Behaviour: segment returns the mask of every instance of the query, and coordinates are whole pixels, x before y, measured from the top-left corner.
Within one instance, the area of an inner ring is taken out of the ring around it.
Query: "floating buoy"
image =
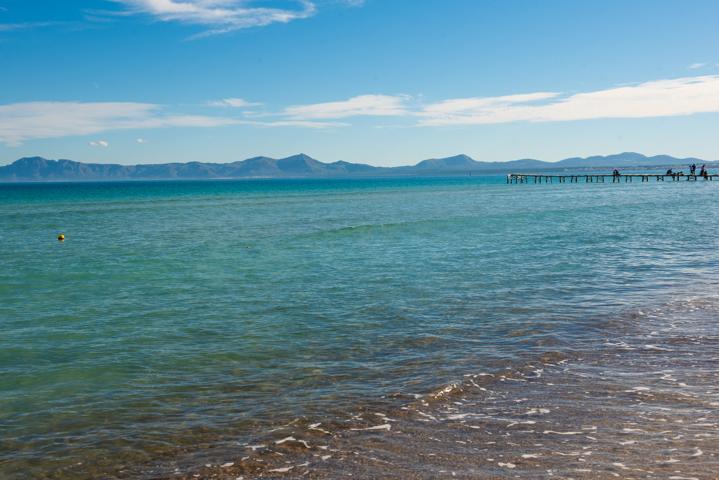
[[[61,234],[58,235],[57,240],[61,242],[65,240],[65,235],[61,233]]]

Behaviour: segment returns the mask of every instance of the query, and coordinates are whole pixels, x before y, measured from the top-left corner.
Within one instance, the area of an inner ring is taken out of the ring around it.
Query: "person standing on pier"
[[[690,167],[690,175],[695,175],[696,173],[696,164],[692,164]]]
[[[613,177],[618,177],[620,176],[620,172],[615,168],[612,173]]]
[[[702,165],[701,167],[700,174],[698,174],[702,177],[706,177],[707,173],[706,170],[705,165]]]

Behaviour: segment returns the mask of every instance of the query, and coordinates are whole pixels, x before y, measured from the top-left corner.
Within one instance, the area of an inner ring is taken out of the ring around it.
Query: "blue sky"
[[[258,155],[281,157],[302,151],[324,161],[343,160],[381,165],[409,164],[426,158],[465,153],[479,160],[494,161],[528,157],[552,160],[573,156],[635,151],[719,159],[719,1],[665,1],[399,0],[322,0],[288,1],[254,0],[0,0],[0,165],[31,155],[107,163],[153,163],[173,161],[234,161]]]

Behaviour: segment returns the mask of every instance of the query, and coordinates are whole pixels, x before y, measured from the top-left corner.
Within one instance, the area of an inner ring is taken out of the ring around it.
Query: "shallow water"
[[[551,470],[561,477],[594,478],[630,474],[621,467],[649,469],[647,455],[678,460],[634,476],[709,478],[716,469],[716,331],[717,237],[711,220],[719,214],[719,183],[505,185],[503,177],[466,178],[285,181],[155,182],[0,186],[0,328],[0,478],[164,477],[176,475],[299,475],[333,478],[346,471],[362,478],[389,475],[408,477],[520,475],[540,478]],[[532,426],[519,424],[530,409],[543,412]],[[595,437],[594,455],[583,455],[585,436]],[[68,236],[64,244],[54,240],[59,231]],[[671,436],[657,422],[671,424]]]
[[[593,479],[617,478],[670,479],[715,479],[719,466],[719,395],[717,366],[719,338],[715,324],[719,308],[719,297],[699,299],[683,297],[646,312],[636,311],[605,324],[604,343],[593,342],[572,353],[548,353],[522,364],[491,372],[481,371],[466,374],[462,380],[388,410],[364,407],[342,421],[325,424],[291,422],[249,444],[238,444],[206,457],[206,467],[175,464],[178,478],[308,478],[327,479],[351,476],[358,478],[560,478]]]

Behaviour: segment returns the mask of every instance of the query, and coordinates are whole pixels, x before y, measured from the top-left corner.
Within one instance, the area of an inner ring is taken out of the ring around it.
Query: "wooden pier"
[[[554,183],[555,179],[559,183],[603,183],[608,182],[613,183],[632,182],[636,179],[641,182],[649,182],[652,177],[658,181],[696,181],[700,179],[707,181],[712,181],[714,177],[719,177],[717,174],[703,176],[699,175],[659,174],[622,174],[618,175],[608,174],[531,174],[509,173],[506,178],[507,184],[532,183]]]

